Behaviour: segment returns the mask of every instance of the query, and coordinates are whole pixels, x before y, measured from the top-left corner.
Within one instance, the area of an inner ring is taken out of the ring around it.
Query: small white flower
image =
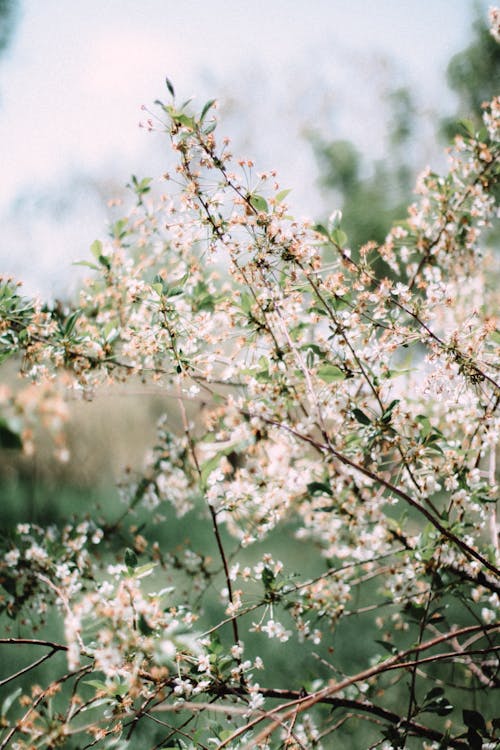
[[[14,548],[5,554],[4,560],[6,564],[13,567],[16,566],[20,558],[20,553],[18,549]]]
[[[56,577],[62,580],[66,579],[71,575],[71,571],[67,563],[62,563],[55,566],[55,573]]]
[[[458,487],[458,481],[455,475],[452,475],[445,478],[444,483],[445,489],[448,491],[453,491],[457,489]]]
[[[25,556],[26,560],[32,560],[40,563],[44,562],[48,559],[48,555],[46,551],[37,544],[35,543],[26,551]]]
[[[260,687],[258,683],[254,683],[250,688],[251,695],[248,704],[248,711],[246,715],[248,715],[252,712],[261,708],[264,703],[264,698],[261,693],[258,692]]]
[[[176,652],[176,647],[172,640],[166,639],[161,641],[159,646],[161,654],[169,659],[174,659]]]
[[[188,697],[192,694],[193,686],[189,680],[185,680],[179,677],[173,679],[175,684],[174,691],[175,695],[179,696]]]
[[[479,486],[481,482],[481,476],[479,468],[472,468],[468,473],[466,478],[468,486],[472,488],[475,488]]]
[[[288,641],[291,635],[291,631],[286,630],[282,624],[271,619],[265,625],[261,627],[262,631],[267,632],[269,638],[277,638],[280,642],[284,642]]]
[[[198,672],[210,673],[210,669],[211,669],[210,663],[209,656],[205,654],[203,654],[198,657]]]
[[[481,610],[481,617],[483,621],[487,624],[491,624],[494,621],[495,617],[495,612],[489,608],[483,607]]]
[[[239,643],[232,646],[231,649],[231,655],[232,655],[234,659],[240,659],[242,655],[244,650],[243,645],[240,641]]]
[[[102,529],[97,529],[93,534],[91,538],[92,543],[94,544],[98,544],[102,539],[104,535]]]
[[[126,566],[121,564],[111,565],[111,564],[107,566],[107,571],[108,575],[109,575],[116,578],[120,577],[122,574],[126,572]]]

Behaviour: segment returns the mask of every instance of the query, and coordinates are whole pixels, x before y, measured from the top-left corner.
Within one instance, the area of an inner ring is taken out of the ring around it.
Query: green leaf
[[[418,605],[410,601],[405,606],[403,610],[404,614],[410,621],[420,624],[425,615],[426,609],[423,605]],[[424,697],[424,702],[428,700],[431,696],[434,690],[439,690],[442,694],[443,690],[440,688],[434,688]],[[399,530],[399,524],[394,522],[394,530]]]
[[[222,450],[218,452],[211,458],[204,462],[201,466],[201,478],[202,484],[205,484],[207,480],[209,475],[218,467],[223,457],[231,453],[235,450],[235,446],[229,445]]]
[[[400,399],[394,399],[389,405],[386,409],[384,413],[386,414],[392,411],[396,405],[400,402]]]
[[[132,187],[132,188],[137,195],[140,196],[150,191],[151,189],[150,183],[152,182],[152,178],[147,178],[149,177],[144,178],[139,182],[136,177],[137,176],[133,175],[131,176],[132,186],[128,185],[128,187]]]
[[[439,695],[430,701],[425,702],[421,709],[421,713],[433,713],[439,716],[445,716],[453,711],[453,705],[446,699],[444,695]],[[434,690],[441,690],[442,693],[441,688],[437,688]],[[432,692],[434,691],[430,691],[429,696]]]
[[[188,271],[180,278],[176,281],[175,285],[170,288],[167,293],[167,297],[176,296],[184,292],[184,286],[190,275]]]
[[[420,429],[422,437],[425,440],[430,434],[432,430],[432,426],[427,416],[423,415],[418,415],[416,418],[420,425]]]
[[[185,114],[181,112],[177,112],[172,115],[174,121],[178,123],[183,127],[187,127],[194,130],[195,128],[195,122],[194,118]]]
[[[139,630],[142,635],[147,636],[151,635],[155,632],[153,628],[149,625],[143,614],[140,614],[138,622],[138,626]]]
[[[93,270],[101,270],[98,268],[100,267],[95,264],[88,261],[83,260],[81,261],[76,261],[71,264],[77,266],[82,266],[91,268]]]
[[[215,98],[211,100],[207,101],[203,107],[200,117],[200,123],[202,122],[209,110],[213,107],[216,102]]]
[[[16,700],[22,693],[22,687],[18,687],[4,699],[1,707],[0,714],[3,717],[5,717],[11,707]]]
[[[352,306],[352,297],[349,293],[341,296],[335,295],[331,298],[330,303],[335,311],[338,311]]]
[[[331,235],[332,242],[340,247],[342,247],[346,244],[348,239],[347,235],[344,231],[340,229],[336,229]]]
[[[107,688],[107,692],[108,696],[92,701],[91,704],[88,704],[81,707],[80,710],[82,713],[90,710],[93,711],[97,708],[103,706],[107,706],[114,701],[109,694],[109,688]]]
[[[0,449],[22,449],[22,441],[19,433],[8,420],[0,417]]]
[[[266,200],[261,196],[257,194],[251,194],[248,198],[250,203],[254,209],[260,212],[268,212],[268,205]]]
[[[219,739],[222,741],[229,739],[232,735],[234,730],[230,729],[223,729],[219,734]]]
[[[132,549],[128,548],[125,550],[124,559],[125,565],[129,568],[134,569],[138,566],[138,559],[136,553]]]
[[[215,309],[215,305],[217,301],[217,298],[210,294],[207,294],[195,300],[192,300],[193,311],[198,312],[196,311],[207,310],[213,312]]]
[[[321,494],[326,494],[333,497],[333,493],[329,483],[325,482],[314,481],[308,484],[307,487],[308,493],[312,495]]]
[[[262,569],[261,579],[266,591],[270,590],[275,580],[275,576],[271,569],[266,566]]]
[[[169,298],[180,295],[184,292],[183,288],[179,286],[173,286],[175,287],[171,287],[168,291],[167,296]]]
[[[462,714],[464,723],[466,726],[476,730],[484,736],[487,735],[487,730],[484,718],[478,711],[472,710],[463,709]]]
[[[174,99],[175,96],[175,92],[174,87],[169,78],[167,77],[166,76],[165,81],[166,85],[169,92]]]
[[[117,220],[110,228],[111,236],[115,239],[120,240],[124,238],[127,234],[127,219],[123,218]]]
[[[387,739],[391,743],[391,747],[395,750],[400,748],[404,748],[405,744],[405,739],[403,734],[403,730],[395,726],[389,725],[383,729],[381,733],[383,737]]]
[[[142,578],[150,574],[157,565],[158,564],[154,562],[150,562],[140,566],[135,566],[133,570],[134,578]]]
[[[376,640],[375,642],[381,646],[389,653],[392,655],[397,655],[398,651],[395,645],[382,640]]]
[[[272,379],[267,368],[255,373],[255,377],[258,382],[262,382],[264,383],[271,382]]]
[[[160,290],[158,293],[161,294],[167,294],[169,287],[165,280],[160,274],[156,274],[153,280],[153,284],[152,285],[155,290],[158,286]]]
[[[434,687],[425,695],[424,700],[424,704],[434,699],[443,695],[445,690],[441,687]],[[422,606],[422,610],[424,609]]]
[[[102,242],[100,240],[96,240],[91,244],[90,249],[91,253],[93,254],[95,258],[99,261],[101,256],[102,256],[103,246]]]
[[[313,228],[316,232],[330,240],[330,234],[328,230],[324,225],[320,224],[316,224]]]
[[[107,692],[108,690],[108,686],[104,682],[97,680],[91,679],[93,680],[88,680],[84,681],[84,684],[86,684],[96,689],[97,690],[99,690]]]
[[[113,684],[109,687],[110,692],[112,692],[115,696],[123,696],[127,694],[129,690],[129,686],[126,682],[120,683],[122,682],[118,682]]]
[[[317,374],[320,379],[327,383],[330,383],[336,381],[340,381],[345,379],[345,373],[336,365],[328,364],[324,364],[318,368]]]
[[[288,195],[291,191],[291,189],[285,189],[277,193],[274,199],[277,204],[281,203]]]
[[[330,232],[332,232],[338,229],[340,225],[342,218],[342,211],[338,209],[333,211],[329,218],[328,223],[328,228]]]
[[[317,305],[312,305],[309,309],[309,313],[313,312],[320,315],[325,316],[328,314],[325,308],[321,307]]]
[[[395,406],[399,403],[400,399],[394,399],[387,408],[384,412],[382,416],[382,421],[384,422],[388,422],[391,420],[392,412]]]
[[[311,343],[307,343],[300,346],[300,350],[303,351],[311,351],[315,353],[316,355],[320,356],[324,356],[324,353],[320,346],[316,344]]]
[[[440,716],[445,716],[452,712],[454,707],[447,700],[443,698],[443,700],[439,702],[439,706],[435,713]]]
[[[358,422],[365,425],[371,425],[371,421],[367,415],[364,412],[357,408],[353,409],[353,415]]]
[[[472,727],[469,727],[467,733],[467,739],[471,750],[482,750],[483,745],[481,737]]]
[[[475,133],[475,128],[474,124],[472,120],[463,118],[463,119],[458,120],[457,124],[462,131],[466,136],[474,137]]]
[[[63,333],[65,337],[69,337],[73,331],[75,327],[77,321],[81,314],[81,310],[76,310],[70,315],[69,315],[65,322],[64,329]]]
[[[220,635],[216,632],[211,634],[210,638],[210,642],[208,648],[209,653],[216,656],[222,653],[224,649],[220,639]]]
[[[100,265],[104,266],[109,269],[111,265],[108,257],[103,254],[103,243],[99,240],[95,240],[92,244],[90,248],[91,252],[99,263]]]
[[[103,332],[103,336],[106,343],[110,344],[118,338],[120,334],[120,329],[119,331],[118,323],[113,321],[109,321],[104,327]]]
[[[240,306],[242,311],[247,315],[250,313],[253,303],[253,299],[249,293],[243,292],[240,297]]]

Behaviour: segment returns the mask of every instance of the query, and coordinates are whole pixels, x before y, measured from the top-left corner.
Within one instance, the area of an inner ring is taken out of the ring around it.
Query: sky
[[[63,296],[76,272],[71,262],[87,257],[91,242],[106,233],[107,204],[133,174],[150,177],[165,172],[165,142],[137,127],[144,115],[140,107],[166,95],[164,76],[169,75],[182,99],[193,95],[200,108],[207,98],[219,99],[220,133],[231,135],[235,154],[254,158],[261,171],[277,168],[282,186],[293,189],[289,198],[296,215],[313,216],[324,209],[316,183],[317,169],[304,133],[314,127],[330,138],[351,137],[369,155],[383,156],[384,110],[381,93],[389,81],[398,80],[412,85],[423,113],[453,102],[445,86],[445,68],[451,56],[468,44],[475,7],[472,0],[318,0],[202,0],[19,0],[19,16],[9,47],[0,59],[0,133],[2,176],[0,183],[0,215],[3,229],[0,244],[0,273],[9,273],[25,281],[27,292]]]

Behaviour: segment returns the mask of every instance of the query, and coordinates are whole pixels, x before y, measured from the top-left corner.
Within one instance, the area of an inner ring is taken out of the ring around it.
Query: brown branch
[[[22,638],[0,638],[0,645],[25,645],[44,646],[49,648],[54,651],[68,651],[68,646],[50,641],[45,640]]]
[[[283,711],[286,707],[289,711],[280,717],[281,721],[278,723],[274,720],[253,739],[252,746],[247,745],[245,750],[249,750],[268,738],[280,724],[295,715],[299,705],[301,713],[322,702],[324,698],[329,698],[342,691],[348,687],[359,682],[365,681],[374,676],[396,669],[403,669],[414,666],[415,661],[403,662],[404,659],[414,653],[419,653],[456,638],[478,632],[486,632],[491,630],[500,629],[500,622],[489,625],[470,626],[443,634],[398,654],[380,664],[372,666],[353,676],[346,678],[340,682],[331,684],[308,696],[298,698],[275,710]],[[254,720],[235,732],[219,746],[219,750],[231,743],[237,737],[243,734],[263,719],[259,718]],[[420,661],[439,661],[439,654]],[[272,718],[272,710],[266,718]],[[452,656],[457,657],[456,653],[452,651]],[[451,658],[450,654],[446,654],[447,659]]]
[[[52,650],[45,654],[41,657],[35,661],[11,675],[7,678],[0,680],[0,687],[5,685],[39,666],[41,664],[52,657],[57,651],[56,649],[52,649]]]

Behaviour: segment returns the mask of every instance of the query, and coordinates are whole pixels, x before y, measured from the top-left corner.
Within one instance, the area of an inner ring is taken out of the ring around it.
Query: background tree
[[[0,54],[5,50],[12,36],[18,10],[18,5],[17,0],[0,0]]]
[[[483,14],[478,9],[473,27],[473,39],[467,48],[453,57],[448,65],[447,74],[448,84],[457,97],[457,110],[459,114],[454,117],[442,117],[441,122],[441,129],[445,139],[450,141],[460,130],[460,126],[457,121],[458,117],[464,117],[473,121],[474,127],[478,127],[481,123],[483,104],[489,101],[496,95],[500,88],[500,47],[491,34]]]
[[[344,226],[349,235],[353,248],[357,249],[370,240],[382,243],[394,220],[403,216],[410,197],[413,178],[413,170],[408,154],[412,153],[410,146],[414,131],[415,106],[408,88],[399,88],[389,93],[387,98],[390,110],[387,155],[383,160],[369,164],[354,144],[346,140],[327,141],[315,133],[311,133],[310,140],[317,158],[320,171],[320,184],[323,189],[332,193],[332,204],[341,206]]]
[[[372,240],[382,243],[392,223],[404,215],[405,207],[411,202],[416,169],[413,152],[413,142],[421,130],[421,116],[409,86],[400,86],[385,94],[389,107],[387,121],[387,156],[381,161],[370,162],[349,140],[329,140],[313,132],[310,137],[320,172],[319,184],[332,194],[332,203],[341,206],[343,214],[343,225],[348,233],[355,252],[367,241]],[[473,39],[467,48],[453,57],[448,66],[447,73],[448,84],[457,97],[457,109],[461,118],[470,119],[473,128],[478,128],[482,121],[482,104],[490,100],[500,89],[500,47],[492,37],[484,14],[478,8],[473,26]],[[437,113],[433,120],[433,131],[439,131],[443,143],[448,144],[456,134],[464,131],[457,114],[452,116]]]

